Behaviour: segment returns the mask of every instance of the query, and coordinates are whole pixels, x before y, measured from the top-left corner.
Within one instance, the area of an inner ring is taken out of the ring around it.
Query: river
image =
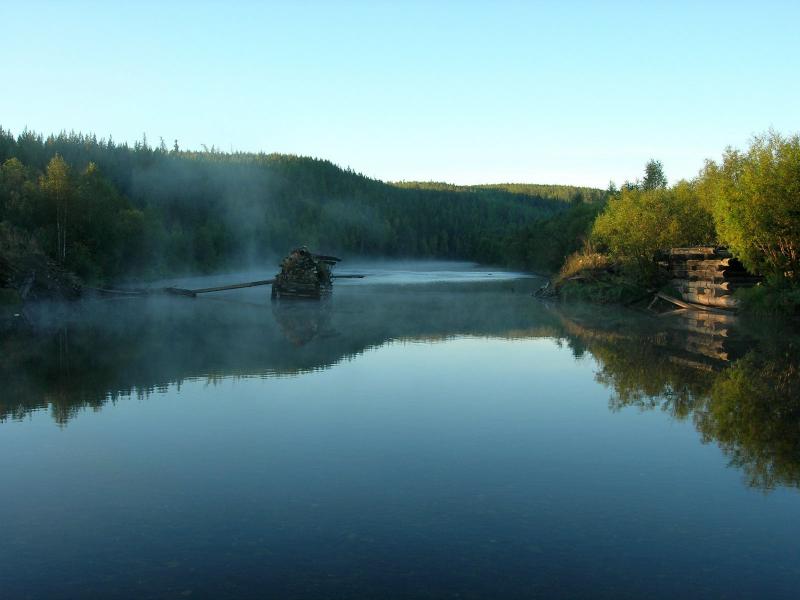
[[[458,263],[372,263],[340,271],[368,273],[364,280],[339,280],[329,301],[273,304],[265,287],[239,290],[196,298],[131,298],[32,308],[25,324],[0,333],[0,508],[0,598],[532,598],[537,597],[794,598],[800,578],[800,343],[784,326],[752,326],[684,313],[662,318],[622,309],[549,305],[530,296],[542,279]],[[233,275],[176,282],[200,287],[245,279]]]

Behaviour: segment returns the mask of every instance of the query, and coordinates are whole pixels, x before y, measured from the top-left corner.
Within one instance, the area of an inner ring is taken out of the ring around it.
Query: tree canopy
[[[602,248],[606,249],[612,257],[626,264],[632,264],[645,273],[654,268],[653,257],[658,250],[665,248],[708,244],[715,236],[711,215],[699,204],[694,184],[684,181],[671,188],[635,189],[624,188],[617,196],[609,200],[607,207],[598,217],[592,229],[592,239]]]
[[[711,207],[720,241],[730,247],[749,269],[769,275],[775,279],[785,278],[795,281],[800,280],[800,136],[796,135],[787,138],[773,132],[755,138],[746,152],[728,148],[724,154],[721,163],[708,161],[700,177],[700,187],[705,205]]]
[[[641,183],[641,188],[645,190],[662,189],[667,187],[668,182],[661,161],[652,159],[645,165],[645,175]]]

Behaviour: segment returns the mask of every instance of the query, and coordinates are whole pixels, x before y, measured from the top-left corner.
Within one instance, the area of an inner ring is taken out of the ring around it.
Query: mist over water
[[[343,262],[337,273],[369,276],[335,281],[333,297],[323,302],[270,302],[268,286],[192,298],[128,298],[32,308],[27,323],[0,333],[0,459],[3,535],[0,541],[0,589],[11,598],[266,598],[599,597],[793,597],[796,587],[800,468],[799,344],[791,332],[683,316],[658,319],[630,311],[546,305],[530,297],[542,279],[462,263]],[[270,278],[277,269],[269,264],[263,270],[166,282],[194,287]]]

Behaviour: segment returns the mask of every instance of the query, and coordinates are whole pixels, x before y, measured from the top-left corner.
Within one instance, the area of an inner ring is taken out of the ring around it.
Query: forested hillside
[[[526,266],[525,251],[512,256],[508,249],[540,222],[580,204],[603,198],[599,190],[561,186],[524,186],[510,185],[463,187],[434,184],[388,184],[339,167],[326,160],[278,154],[223,153],[213,148],[199,152],[181,150],[177,144],[151,146],[146,139],[131,146],[76,133],[45,137],[28,131],[16,136],[0,128],[0,244],[22,248],[37,247],[49,257],[89,281],[108,281],[124,277],[143,277],[187,271],[208,271],[239,267],[252,261],[283,254],[292,247],[303,243],[320,251],[356,255],[451,258]]]

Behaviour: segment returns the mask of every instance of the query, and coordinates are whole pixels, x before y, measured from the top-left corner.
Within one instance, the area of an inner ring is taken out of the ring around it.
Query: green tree
[[[10,158],[4,162],[0,169],[0,220],[5,219],[15,204],[19,204],[19,198],[26,180],[26,170],[23,164],[16,158]]]
[[[56,256],[61,263],[65,262],[67,251],[67,233],[70,198],[72,194],[72,186],[70,170],[65,160],[57,153],[48,163],[45,174],[41,179],[40,185],[43,191],[54,205],[56,214]]]
[[[711,207],[721,242],[729,246],[750,270],[768,275],[774,280],[786,279],[796,282],[800,281],[800,135],[784,138],[775,132],[755,138],[747,152],[727,149],[720,164],[709,160],[700,176],[699,187],[705,205]]]
[[[594,223],[591,239],[602,248],[606,249],[615,260],[633,267],[642,275],[650,275],[654,270],[653,257],[657,250],[679,246],[687,246],[711,243],[715,237],[711,215],[701,207],[693,184],[683,181],[672,188],[639,189],[623,188],[619,195],[609,200],[606,208]]]
[[[667,180],[661,161],[652,159],[645,165],[645,175],[640,187],[645,190],[662,189],[667,187]]]

